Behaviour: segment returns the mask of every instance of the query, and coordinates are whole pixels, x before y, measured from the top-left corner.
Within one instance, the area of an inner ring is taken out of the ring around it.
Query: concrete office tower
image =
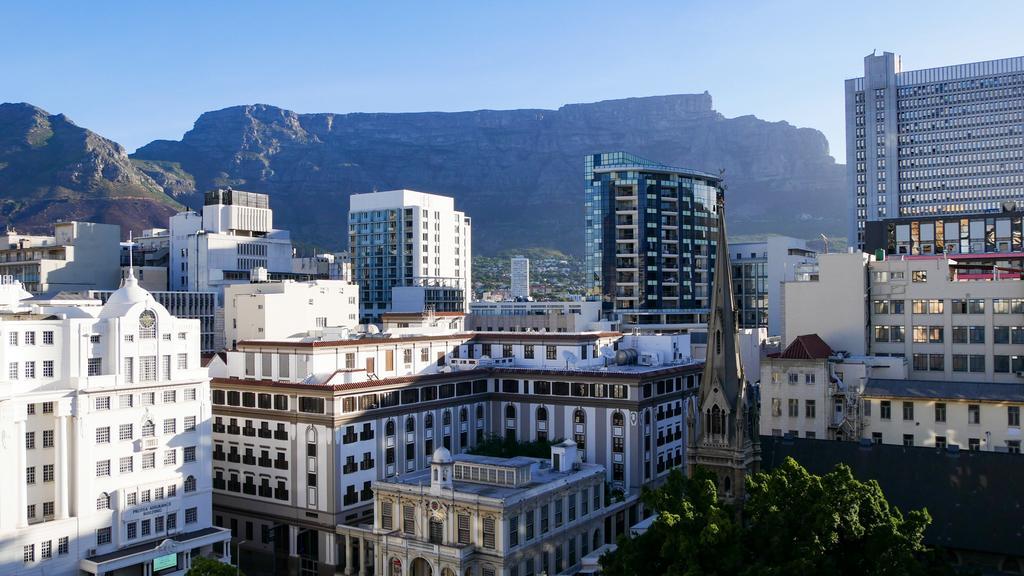
[[[454,210],[454,200],[449,197],[404,189],[351,195],[350,200],[349,227],[349,251],[351,255],[354,280],[360,287],[361,320],[368,322],[377,322],[385,311],[412,312],[411,307],[427,308],[439,312],[463,312],[467,310],[471,295],[471,219],[462,212]],[[402,302],[401,311],[392,307],[396,299]]]
[[[185,573],[195,555],[215,555],[214,544],[229,556],[230,531],[212,527],[209,378],[199,355],[199,321],[175,318],[130,276],[105,302],[57,299],[27,306],[20,302],[27,295],[16,281],[0,283],[0,352],[8,369],[0,387],[0,458],[6,465],[0,468],[0,574],[114,574]]]
[[[714,175],[662,165],[630,154],[617,152],[591,155],[585,158],[586,254],[587,287],[591,296],[600,297],[609,311],[613,308],[622,315],[622,326],[637,325],[651,327],[702,323],[710,305],[710,289],[715,258],[716,212],[722,181]]]
[[[511,259],[511,295],[513,299],[528,299],[530,296],[530,262],[528,258],[521,256],[516,256]]]
[[[1024,117],[1021,113],[1024,90],[1024,57],[1019,57],[903,72],[900,56],[887,52],[864,57],[864,76],[845,81],[847,170],[850,188],[850,246],[864,248],[866,223],[889,218],[934,215],[953,215],[999,211],[1005,201],[1024,201]]]
[[[737,324],[741,328],[766,328],[771,336],[780,335],[782,330],[781,294],[783,282],[794,281],[798,269],[815,263],[816,253],[809,249],[806,241],[786,236],[769,236],[766,240],[757,242],[731,243],[729,256],[732,260],[734,292],[739,315]]]
[[[268,195],[234,190],[227,188],[206,193],[201,215],[194,212],[181,212],[170,219],[170,257],[169,282],[171,290],[198,291],[215,291],[218,296],[218,305],[222,305],[223,289],[226,285],[249,282],[253,269],[265,268],[271,277],[289,277],[292,273],[292,247],[289,231],[273,229],[273,217]]]
[[[62,222],[54,225],[54,236],[24,235],[10,230],[0,238],[0,276],[10,276],[21,283],[24,289],[35,294],[101,289],[116,289],[120,282],[120,226],[83,222]]]

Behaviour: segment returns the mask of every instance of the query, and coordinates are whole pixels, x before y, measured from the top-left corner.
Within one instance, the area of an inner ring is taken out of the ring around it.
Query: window
[[[816,405],[815,400],[805,400],[805,417],[808,419],[814,419],[816,416]]]
[[[110,410],[110,396],[102,396],[95,399],[95,406],[96,410]]]
[[[882,400],[880,403],[880,419],[885,420],[891,420],[891,401],[886,400]]]
[[[947,440],[945,436],[936,436],[935,443],[936,447],[940,449],[944,449],[947,444]]]
[[[42,341],[44,345],[52,345],[54,342],[54,331],[43,331]]]
[[[177,453],[175,449],[169,449],[165,451],[164,458],[164,466],[176,465],[176,455]]]
[[[140,362],[140,368],[139,373],[140,381],[147,382],[156,381],[158,376],[157,367],[157,360],[156,356],[143,356],[139,358]]]
[[[149,452],[142,454],[142,470],[151,469],[155,468],[155,453]]]
[[[165,390],[162,395],[163,403],[175,403],[177,400],[176,390]]]
[[[788,399],[788,416],[791,418],[795,418],[799,417],[799,400],[795,399]]]
[[[403,532],[410,535],[415,533],[415,508],[411,505],[403,505]]]
[[[24,374],[26,379],[32,379],[36,378],[36,366],[35,361],[26,361],[24,365]]]
[[[528,345],[524,345],[524,359],[534,359],[534,345],[530,344],[526,344]]]
[[[1021,440],[1007,440],[1007,452],[1013,454],[1021,454]]]
[[[557,360],[557,346],[546,346],[546,360]]]
[[[119,463],[119,469],[120,473],[124,474],[133,472],[133,468],[134,458],[131,456],[127,456],[125,457],[121,457]]]
[[[36,483],[36,468],[33,466],[27,466],[26,469],[26,484],[32,485]]]
[[[177,353],[177,369],[182,370],[187,369],[188,365],[188,358],[187,353]]]
[[[927,282],[927,270],[913,270],[912,273],[912,282],[918,283],[919,282]]]
[[[457,536],[459,544],[470,544],[470,516],[467,514],[461,514],[457,516]]]
[[[968,443],[968,449],[971,451],[980,451],[980,438],[969,438]]]
[[[9,362],[9,380],[17,380],[19,376],[19,368],[17,362]]]
[[[58,555],[66,555],[69,551],[69,537],[60,537],[58,541]]]
[[[129,394],[119,395],[119,406],[121,409],[125,409],[133,407],[134,403],[133,402],[133,396]]]
[[[26,449],[35,449],[36,445],[35,438],[35,432],[30,431],[25,433],[25,437]]]
[[[35,544],[30,544],[23,547],[23,563],[27,564],[35,561]],[[16,336],[16,333],[12,333],[12,335]]]
[[[976,404],[969,404],[968,407],[968,424],[980,424],[980,405]]]
[[[393,503],[389,502],[381,502],[381,528],[390,532],[393,528]]]
[[[192,431],[196,430],[196,416],[186,416],[184,419],[184,431]]]
[[[110,544],[112,535],[110,527],[105,527],[97,530],[97,545],[101,545]]]
[[[1011,427],[1020,427],[1020,406],[1008,406],[1007,408],[1008,426]]]
[[[137,538],[137,522],[130,522],[126,524],[126,538],[130,540]]]
[[[939,423],[946,422],[946,404],[939,402],[934,405],[935,413],[935,422]]]
[[[54,378],[54,360],[44,360],[42,363],[42,376],[45,378]]]
[[[9,335],[9,344],[12,346],[16,346],[18,345],[19,337],[17,332],[10,332]]]
[[[910,421],[914,419],[914,403],[905,401],[902,405],[903,420]]]
[[[185,524],[191,524],[197,522],[197,507],[194,507],[186,509],[185,514]]]
[[[133,424],[123,424],[119,426],[119,440],[124,441],[133,439]]]
[[[189,475],[184,482],[183,487],[184,492],[187,493],[195,492],[197,485],[196,477]],[[171,496],[171,494],[168,495]]]
[[[87,376],[97,376],[101,375],[102,371],[102,358],[89,358],[87,366]]]
[[[106,460],[101,460],[96,462],[96,476],[101,477],[110,476],[110,459]]]
[[[495,525],[495,519],[492,517],[484,517],[482,522],[483,526],[483,547],[485,548],[494,549],[496,540],[495,533],[496,526]]]
[[[183,450],[183,462],[194,462],[196,459],[196,446],[186,446]]]
[[[512,516],[509,520],[509,543],[510,547],[516,547],[519,543],[519,516]]]
[[[155,434],[155,424],[150,420],[148,420],[143,423],[142,428],[142,432],[141,434],[143,438],[149,437],[153,437]]]
[[[903,434],[903,446],[910,447],[914,446],[914,434]]]
[[[109,425],[104,427],[100,427],[96,429],[96,440],[95,440],[97,444],[104,444],[110,442],[110,429]]]

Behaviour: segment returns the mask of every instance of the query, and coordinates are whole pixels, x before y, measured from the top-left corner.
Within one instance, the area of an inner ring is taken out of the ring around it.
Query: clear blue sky
[[[0,20],[0,101],[27,101],[116,140],[131,150],[156,138],[179,139],[202,112],[238,104],[269,103],[301,112],[446,111],[540,107],[624,97],[711,91],[717,110],[730,117],[749,114],[824,131],[838,160],[843,161],[843,79],[861,75],[863,56],[876,49],[901,53],[905,70],[1024,54],[1024,1],[841,2],[832,0],[753,2],[630,2],[518,1],[412,2],[102,1],[8,2]]]

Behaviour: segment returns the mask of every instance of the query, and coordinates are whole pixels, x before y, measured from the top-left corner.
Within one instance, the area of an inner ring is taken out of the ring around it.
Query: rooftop
[[[524,457],[504,458],[466,454],[452,455],[453,466],[465,465],[487,467],[495,469],[516,470],[530,469],[528,482],[517,485],[505,485],[476,480],[458,480],[459,472],[457,468],[453,485],[456,496],[463,495],[502,500],[506,504],[569,485],[591,477],[604,475],[604,467],[596,464],[581,463],[579,468],[561,472],[551,468],[549,460],[545,459]],[[430,469],[425,469],[385,481],[376,482],[382,486],[390,486],[407,489],[411,487],[429,489],[431,482]]]
[[[1024,384],[1008,383],[941,381],[883,379],[869,378],[862,395],[866,397],[883,398],[906,398],[989,401],[994,402],[1024,402]]]
[[[831,357],[834,352],[817,334],[804,335],[797,336],[783,352],[779,354],[768,356],[784,359],[804,360],[811,359],[823,359]]]

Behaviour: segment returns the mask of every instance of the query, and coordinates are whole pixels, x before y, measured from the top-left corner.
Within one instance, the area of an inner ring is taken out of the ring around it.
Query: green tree
[[[705,470],[699,470],[692,478],[685,477],[678,471],[673,471],[662,486],[653,490],[645,489],[642,498],[645,506],[659,511],[657,519],[644,534],[635,538],[620,538],[616,552],[602,556],[601,562],[604,573],[610,576],[623,576],[643,573],[647,576],[666,574],[685,576],[737,574],[740,567],[742,552],[739,527],[736,523],[734,509],[718,500],[713,474]]]
[[[922,543],[924,532],[931,520],[926,510],[908,512],[905,516],[888,502],[876,481],[861,482],[854,478],[848,466],[840,465],[823,477],[811,474],[790,457],[780,467],[746,478],[747,497],[742,510],[742,524],[737,523],[734,509],[719,502],[713,476],[702,469],[689,478],[674,470],[660,488],[643,491],[643,503],[659,513],[651,528],[640,537],[620,539],[618,550],[601,558],[602,567],[609,576],[624,576],[628,574],[702,576],[739,574],[743,576],[880,575],[915,575],[949,574],[952,570]]]
[[[236,572],[236,567],[207,557],[198,556],[192,559],[192,567],[186,572],[186,576],[237,576],[235,575],[244,576],[244,573]]]

